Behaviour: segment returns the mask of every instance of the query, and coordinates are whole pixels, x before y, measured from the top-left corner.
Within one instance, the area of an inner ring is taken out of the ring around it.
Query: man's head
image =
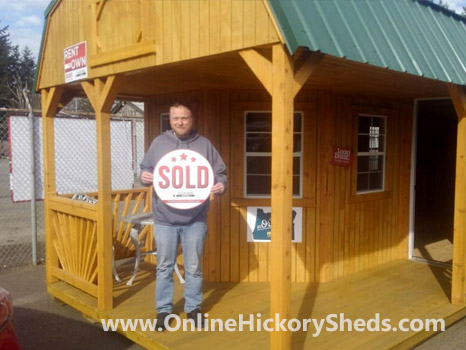
[[[180,104],[176,103],[170,107],[170,114],[169,119],[171,128],[175,133],[177,137],[183,138],[188,137],[192,129],[193,124],[193,120],[191,110],[187,106]]]

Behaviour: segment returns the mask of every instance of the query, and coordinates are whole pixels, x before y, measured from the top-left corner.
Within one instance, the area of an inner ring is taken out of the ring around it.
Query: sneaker
[[[171,314],[167,312],[160,312],[157,314],[156,323],[156,330],[160,331],[160,332],[165,330],[166,328],[165,322],[167,317]]]
[[[187,312],[187,318],[190,319],[194,320],[194,324],[196,328],[204,328],[205,326],[205,318],[200,309],[198,308],[190,312]]]

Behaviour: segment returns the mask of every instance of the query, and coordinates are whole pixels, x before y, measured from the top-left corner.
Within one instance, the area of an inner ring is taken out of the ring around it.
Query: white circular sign
[[[194,151],[186,149],[180,149],[168,153],[162,157],[155,167],[153,181],[154,189],[159,198],[166,204],[177,209],[191,209],[201,204],[209,197],[211,188],[214,184],[214,176],[212,168],[209,162],[200,154]]]

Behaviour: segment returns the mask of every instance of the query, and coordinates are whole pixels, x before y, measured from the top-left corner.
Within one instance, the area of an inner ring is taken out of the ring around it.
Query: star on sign
[[[172,162],[176,162],[176,158],[174,157],[171,158]]]
[[[183,154],[180,155],[182,161],[183,160],[187,160],[187,155],[183,153]]]
[[[194,158],[193,156],[191,159],[192,162],[195,162],[196,160],[195,156]]]

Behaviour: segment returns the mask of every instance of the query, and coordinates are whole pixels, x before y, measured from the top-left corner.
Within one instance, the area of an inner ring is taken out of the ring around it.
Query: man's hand
[[[143,171],[141,175],[141,181],[145,183],[152,183],[153,181],[153,173],[145,171]]]
[[[222,183],[218,183],[216,184],[212,187],[210,192],[213,194],[222,194],[224,191],[224,185]]]

